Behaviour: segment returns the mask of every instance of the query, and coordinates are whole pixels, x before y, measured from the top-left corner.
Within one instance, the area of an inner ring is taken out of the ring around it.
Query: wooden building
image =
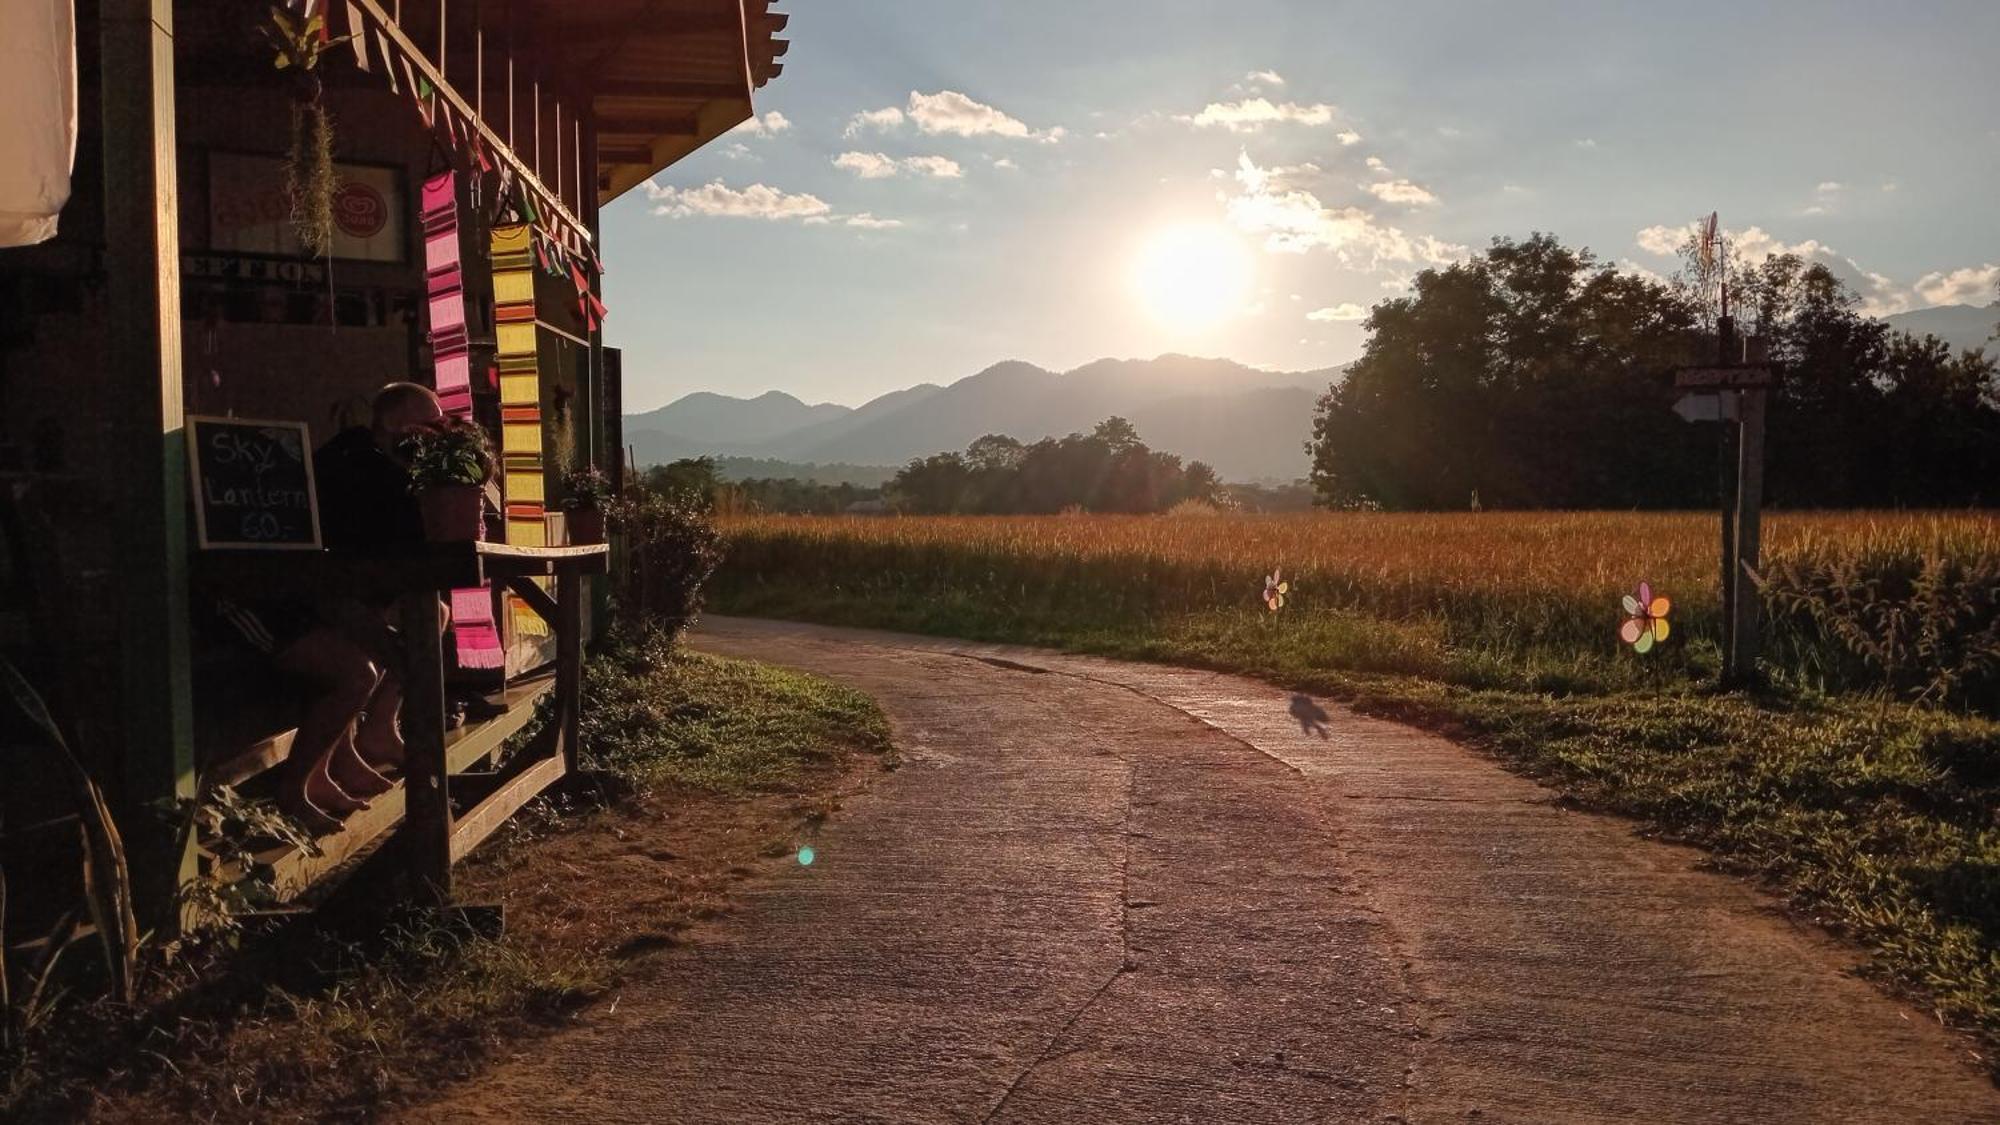
[[[412,666],[403,723],[412,758],[403,789],[354,816],[318,857],[288,848],[258,857],[292,896],[397,829],[429,893],[448,894],[449,864],[573,762],[578,660],[605,548],[566,547],[556,507],[561,469],[618,464],[616,357],[603,347],[599,208],[750,117],[756,92],[780,72],[785,20],[762,0],[293,0],[279,20],[265,3],[214,0],[0,0],[0,9],[73,15],[74,157],[53,238],[0,251],[0,650],[32,680],[118,815],[139,889],[156,916],[209,857],[154,810],[219,782],[248,786],[285,751],[298,704],[286,684],[219,638],[208,604],[217,592],[331,590],[364,574],[395,585],[409,614],[486,605],[492,630],[483,655],[461,630],[458,659],[406,618]],[[324,550],[201,549],[191,523],[188,416],[302,421],[315,444],[365,417],[371,391],[399,379],[437,387],[449,408],[486,425],[503,447],[505,519],[489,539],[366,559]],[[0,765],[0,853],[18,870],[55,839],[74,841],[58,779]],[[551,694],[558,721],[549,752],[496,764],[494,750]],[[447,733],[445,667],[506,710]],[[321,111],[331,136],[332,178],[288,177],[287,162],[310,169]],[[307,217],[329,215],[328,247],[308,253],[300,233],[301,181]],[[26,909],[18,877],[10,910]]]

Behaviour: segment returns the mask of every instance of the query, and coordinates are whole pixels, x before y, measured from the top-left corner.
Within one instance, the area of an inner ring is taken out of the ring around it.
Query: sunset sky
[[[649,409],[695,389],[749,396],[773,389],[849,405],[919,381],[947,382],[1009,357],[1062,370],[1098,357],[1185,351],[1292,370],[1340,364],[1359,354],[1366,307],[1398,292],[1414,272],[1505,236],[1547,230],[1633,268],[1670,271],[1675,228],[1714,208],[1751,254],[1796,247],[1836,266],[1875,312],[1992,300],[2000,269],[1999,5],[1987,0],[1818,0],[1788,3],[1341,3],[1330,0],[1019,0],[983,5],[895,0],[793,0],[785,72],[761,93],[757,118],[606,209],[608,343],[624,348],[628,411]]]

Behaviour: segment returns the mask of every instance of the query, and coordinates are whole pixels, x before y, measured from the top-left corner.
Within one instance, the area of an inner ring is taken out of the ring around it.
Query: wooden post
[[[406,746],[405,771],[405,817],[400,832],[414,897],[421,902],[442,906],[451,899],[450,842],[452,823],[445,742],[444,681],[439,592],[428,590],[404,594],[398,601],[406,658],[402,727]]]
[[[1736,499],[1733,516],[1736,526],[1737,565],[1734,577],[1734,682],[1747,685],[1756,682],[1760,635],[1759,609],[1761,601],[1754,577],[1760,567],[1761,525],[1761,499],[1764,471],[1764,431],[1768,393],[1757,389],[1739,394],[1740,456]]]
[[[1736,680],[1734,635],[1737,621],[1738,555],[1736,505],[1739,486],[1740,461],[1737,418],[1741,411],[1732,408],[1740,395],[1732,391],[1724,391],[1719,395],[1723,417],[1720,422],[1719,461],[1721,525],[1721,564],[1719,570],[1722,606],[1722,680],[1726,685]],[[1718,321],[1718,363],[1729,364],[1735,357],[1734,328],[1732,319],[1724,314]]]
[[[189,629],[186,449],[183,425],[173,23],[173,0],[103,0],[99,7],[103,138],[105,323],[111,401],[89,406],[102,411],[114,437],[105,474],[114,481],[117,613],[120,619],[120,696],[124,759],[118,794],[124,820],[141,924],[173,928],[179,887],[195,873],[192,845],[144,808],[154,801],[195,795]]]
[[[574,772],[578,769],[582,679],[582,577],[573,570],[563,569],[557,573],[557,658],[556,691],[558,705],[559,743],[567,771]]]

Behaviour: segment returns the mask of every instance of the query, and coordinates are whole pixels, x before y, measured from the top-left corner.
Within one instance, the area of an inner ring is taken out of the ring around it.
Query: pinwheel
[[[1632,646],[1637,653],[1648,653],[1656,644],[1664,642],[1671,632],[1667,618],[1671,608],[1670,600],[1663,596],[1655,596],[1648,582],[1641,581],[1635,595],[1624,595],[1621,605],[1626,616],[1619,633],[1621,641]]]
[[[1284,605],[1286,596],[1289,591],[1289,583],[1282,580],[1281,568],[1274,568],[1272,574],[1267,577],[1263,599],[1269,610],[1274,613]]]

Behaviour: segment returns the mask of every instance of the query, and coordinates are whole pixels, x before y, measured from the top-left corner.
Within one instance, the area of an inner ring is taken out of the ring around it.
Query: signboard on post
[[[1746,365],[1724,365],[1705,367],[1689,367],[1677,369],[1675,373],[1675,389],[1686,390],[1767,390],[1776,386],[1778,381],[1775,370],[1767,366],[1750,364]]]
[[[201,549],[230,548],[314,550],[322,547],[308,426],[302,422],[266,421],[188,415],[186,421],[198,544]]]

